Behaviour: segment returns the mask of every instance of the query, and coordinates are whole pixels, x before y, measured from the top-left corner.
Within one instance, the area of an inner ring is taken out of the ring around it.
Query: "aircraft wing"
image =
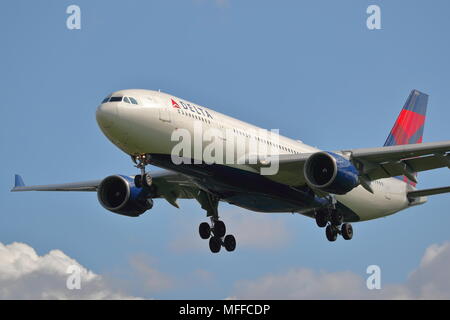
[[[15,184],[11,191],[11,192],[28,191],[96,191],[98,186],[102,180],[95,180],[79,182],[67,183],[61,184],[39,185],[26,186],[21,176],[17,174],[15,176]]]
[[[279,165],[277,173],[273,175],[266,175],[266,177],[274,181],[292,186],[301,186],[307,184],[303,174],[303,168],[306,161],[312,153],[303,153],[301,154],[284,154],[277,156]],[[271,157],[266,158],[268,159],[260,159],[256,165],[252,165],[253,169],[269,168],[269,165]]]
[[[170,203],[175,202],[177,198],[193,198],[198,190],[193,182],[187,177],[187,176],[167,170],[166,171],[162,171],[152,174],[153,183],[156,188],[156,193],[155,198],[165,197]],[[15,177],[15,185],[11,190],[12,192],[27,191],[87,191],[96,192],[98,187],[103,179],[59,184],[39,185],[26,186],[21,176],[16,174]]]
[[[384,178],[404,175],[414,182],[415,178],[412,173],[450,166],[450,141],[414,144],[358,149],[335,151],[349,157],[361,173],[361,177],[368,181]],[[185,175],[166,170],[152,174],[154,184],[157,191],[156,197],[163,197],[172,203],[178,198],[195,198],[199,191],[194,181]],[[275,175],[267,175],[268,178],[281,183],[293,186],[301,186],[306,184],[303,172],[303,166],[311,153],[289,155],[280,155],[278,159],[279,169]],[[96,191],[102,180],[94,180],[82,182],[59,184],[26,186],[20,176],[16,175],[14,188],[10,191]],[[264,159],[252,166],[254,171],[269,166]]]
[[[333,152],[342,154],[350,159],[360,171],[361,175],[366,181],[370,181],[385,178],[406,175],[410,180],[415,181],[414,173],[433,169],[446,167],[450,168],[450,141],[427,143],[401,145],[371,148],[343,150]],[[304,154],[286,155],[279,155],[279,170],[277,174],[266,176],[270,179],[275,181],[293,186],[299,186],[304,185],[306,181],[303,175],[303,166],[311,153],[302,153]],[[260,168],[264,166],[264,159],[256,166]]]

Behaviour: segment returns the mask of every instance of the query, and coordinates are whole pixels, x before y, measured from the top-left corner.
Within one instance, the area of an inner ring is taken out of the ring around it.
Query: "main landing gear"
[[[150,189],[152,185],[152,178],[150,174],[145,172],[145,166],[149,164],[150,162],[150,155],[146,154],[142,154],[144,155],[140,155],[132,156],[132,160],[136,163],[135,167],[139,169],[140,169],[141,173],[140,174],[135,176],[134,181],[136,187],[141,188],[148,188]]]
[[[201,205],[201,207],[207,211],[207,215],[211,220],[211,224],[204,222],[199,225],[199,233],[201,238],[205,240],[209,239],[209,247],[212,253],[218,253],[221,249],[223,247],[230,252],[234,251],[236,247],[236,240],[234,236],[230,234],[226,236],[226,227],[224,222],[219,219],[218,212],[218,203],[219,199],[212,195],[201,190],[196,197]]]
[[[211,217],[211,225],[206,222],[201,223],[199,226],[199,234],[202,239],[209,239],[209,246],[212,253],[218,253],[221,249],[223,247],[230,252],[234,251],[236,247],[236,241],[234,235],[226,235],[226,227],[223,221],[219,220],[215,220]]]
[[[339,234],[346,240],[351,240],[353,236],[353,229],[351,223],[343,223],[343,215],[338,210],[334,209],[323,209],[316,211],[315,217],[317,225],[321,228],[326,227],[325,231],[327,239],[332,242],[336,241]]]

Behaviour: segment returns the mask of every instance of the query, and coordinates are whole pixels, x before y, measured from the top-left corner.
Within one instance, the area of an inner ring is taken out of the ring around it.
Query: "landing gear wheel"
[[[328,225],[326,228],[326,236],[329,241],[332,242],[336,241],[338,233],[338,231],[336,227],[331,225]]]
[[[152,209],[154,204],[153,199],[150,198],[146,200],[146,210],[148,210]]]
[[[327,217],[326,212],[322,211],[317,211],[315,217],[316,223],[320,228],[324,228],[327,224]]]
[[[206,222],[204,222],[199,225],[199,233],[201,238],[206,240],[207,239],[211,236],[211,229],[210,225]]]
[[[333,210],[332,214],[331,212],[331,217],[330,221],[332,225],[336,226],[340,226],[343,222],[343,214],[336,210]]]
[[[226,232],[226,227],[224,222],[219,220],[218,220],[214,222],[213,232],[215,236],[221,238],[225,236]]]
[[[342,236],[345,240],[351,240],[353,236],[353,229],[351,224],[349,223],[344,223],[341,228],[341,232]]]
[[[210,238],[209,242],[209,246],[212,253],[218,253],[220,250],[222,245],[221,240],[221,239],[215,236],[214,236]]]
[[[140,175],[136,175],[134,178],[134,183],[137,188],[141,188],[142,186],[142,176]]]
[[[141,179],[142,183],[142,185],[148,188],[150,188],[152,185],[152,178],[150,174],[146,173],[145,173]]]
[[[232,235],[227,235],[224,239],[224,246],[226,250],[230,252],[235,250],[236,246],[236,241],[234,236]]]

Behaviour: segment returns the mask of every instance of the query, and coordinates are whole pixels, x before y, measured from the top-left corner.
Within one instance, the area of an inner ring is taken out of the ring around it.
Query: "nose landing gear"
[[[145,172],[145,166],[149,164],[150,164],[150,160],[151,158],[149,154],[144,154],[140,155],[132,156],[132,159],[135,164],[136,163],[135,167],[139,169],[141,171],[140,175],[136,175],[134,179],[135,186],[139,188],[151,188],[152,184],[152,178],[150,174]]]

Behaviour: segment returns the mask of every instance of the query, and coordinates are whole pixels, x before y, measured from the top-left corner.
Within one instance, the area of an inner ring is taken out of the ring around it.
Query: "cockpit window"
[[[121,102],[123,97],[122,96],[118,97],[117,96],[115,97],[111,97],[109,101],[110,102]]]
[[[113,102],[120,102],[122,101],[126,103],[137,105],[139,104],[137,100],[136,99],[132,97],[115,96],[111,97],[109,94],[102,102],[102,103]]]

